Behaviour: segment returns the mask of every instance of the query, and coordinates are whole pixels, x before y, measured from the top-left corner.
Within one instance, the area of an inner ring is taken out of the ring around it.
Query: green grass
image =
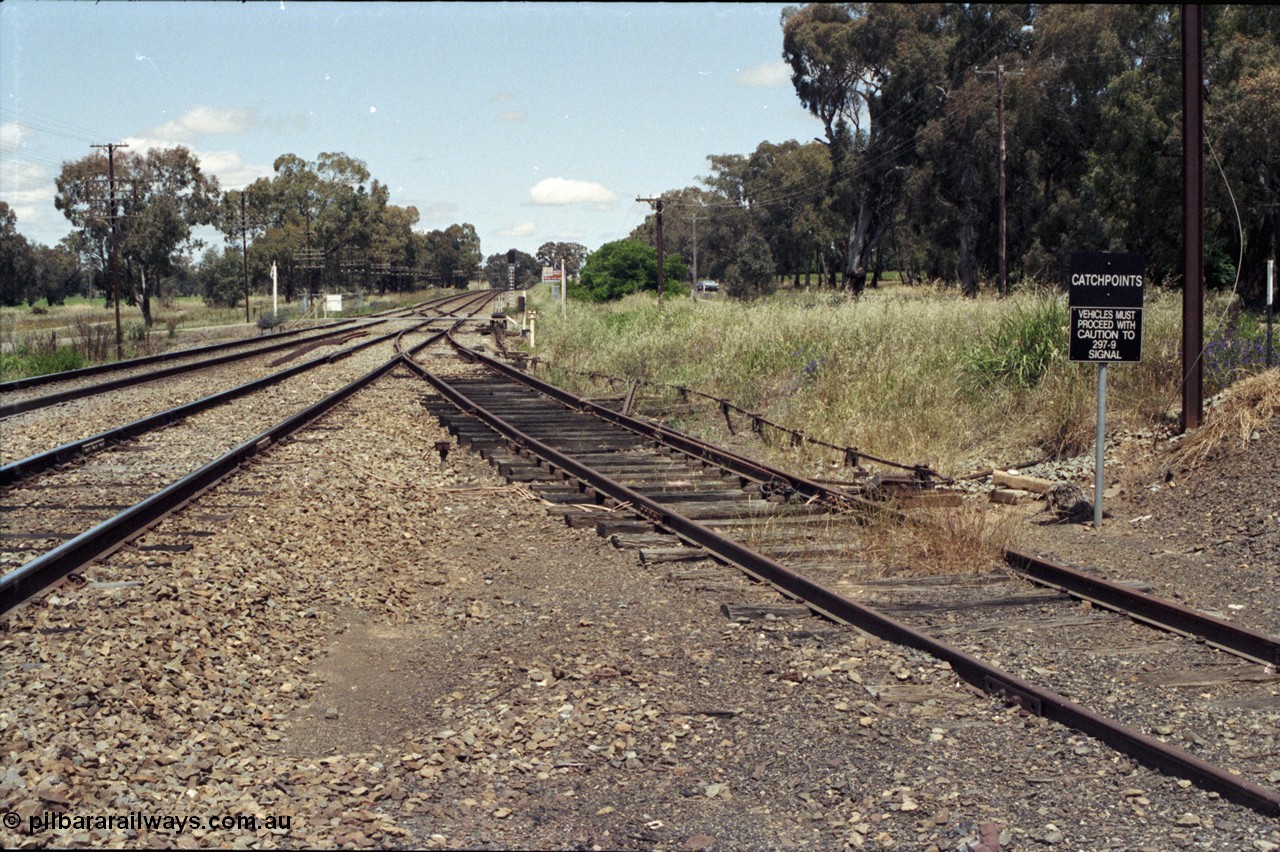
[[[51,351],[33,350],[24,347],[14,352],[0,353],[0,381],[7,381],[24,377],[78,369],[86,365],[85,359],[72,345],[62,345]]]
[[[637,294],[604,306],[570,303],[567,319],[540,294],[530,294],[539,311],[538,352],[553,365],[551,376],[574,389],[599,395],[619,389],[585,383],[576,373],[586,372],[686,386],[723,398],[820,439],[908,463],[925,463],[951,475],[994,464],[1012,464],[1046,452],[1074,455],[1092,446],[1095,368],[1066,361],[1066,311],[1063,297],[1032,293],[968,300],[952,291],[894,285],[869,291],[858,302],[824,291],[785,291],[761,301],[668,299],[660,309],[651,295]],[[1143,362],[1109,370],[1109,426],[1142,428],[1162,419],[1178,398],[1180,295],[1153,291],[1146,296]],[[779,441],[777,453],[818,473],[838,463],[832,453],[793,450]],[[709,433],[724,425],[718,411],[708,403],[709,415],[676,425]]]

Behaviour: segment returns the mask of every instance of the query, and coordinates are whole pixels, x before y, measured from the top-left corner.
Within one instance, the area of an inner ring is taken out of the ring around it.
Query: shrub
[[[964,373],[977,389],[986,389],[1000,383],[1019,389],[1030,389],[1038,384],[1054,360],[1065,356],[1067,345],[1068,312],[1066,307],[1057,299],[1044,299],[1029,307],[1017,306],[1013,312],[1001,318],[996,327],[983,342],[967,348],[964,354]]]
[[[633,240],[620,240],[605,244],[591,254],[583,268],[577,285],[571,285],[570,292],[574,297],[598,302],[614,300],[642,290],[657,291],[657,254],[655,248],[645,243]],[[679,256],[673,253],[664,257],[664,289],[668,295],[687,295],[687,288],[681,282],[687,275],[687,269]]]
[[[1203,371],[1206,395],[1214,395],[1236,382],[1266,369],[1266,339],[1265,326],[1253,314],[1240,314],[1239,320],[1212,334],[1204,349]],[[1273,338],[1272,364],[1280,364],[1280,347]]]
[[[276,312],[265,311],[259,314],[257,320],[257,325],[260,330],[264,331],[268,331],[281,325],[287,321],[288,317],[284,309]]]
[[[12,353],[0,356],[0,376],[7,380],[79,369],[85,366],[84,358],[70,345],[64,345],[52,350],[28,348],[24,347]]]

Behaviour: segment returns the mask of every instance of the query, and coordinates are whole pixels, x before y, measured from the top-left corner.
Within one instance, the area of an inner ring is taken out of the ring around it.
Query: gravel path
[[[543,506],[494,477],[480,460],[455,447],[442,474],[433,445],[447,436],[419,405],[426,386],[399,370],[87,574],[88,587],[62,590],[13,615],[0,641],[0,810],[17,812],[24,831],[0,830],[0,845],[523,848],[764,849],[788,848],[973,849],[986,837],[989,849],[1280,849],[1280,828],[1271,820],[1141,767],[1088,739],[973,693],[938,662],[814,618],[729,623],[718,611],[723,600],[769,596],[730,570],[706,562],[695,572],[646,567],[587,532],[551,524]],[[50,811],[82,816],[113,814],[290,816],[289,828],[24,832],[29,820]],[[172,542],[191,545],[185,552],[143,549]]]

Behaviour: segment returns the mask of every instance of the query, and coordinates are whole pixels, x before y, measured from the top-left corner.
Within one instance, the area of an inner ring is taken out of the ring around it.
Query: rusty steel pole
[[[663,199],[659,198],[656,204],[656,228],[658,279],[658,303],[662,303],[664,292],[664,246],[662,220],[663,204]]]
[[[1005,81],[1005,70],[1003,65],[998,65],[997,71],[998,111],[998,188],[999,204],[998,291],[1002,297],[1007,294],[1007,227],[1006,204],[1006,131],[1004,101]]]
[[[1183,407],[1183,430],[1200,428],[1203,410],[1203,286],[1203,55],[1201,7],[1186,3],[1181,8],[1183,91],[1183,185],[1184,286],[1182,319]]]

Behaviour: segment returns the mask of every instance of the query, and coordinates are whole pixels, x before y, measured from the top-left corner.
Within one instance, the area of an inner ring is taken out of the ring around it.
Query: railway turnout
[[[0,505],[6,526],[0,581],[0,615],[37,605],[49,589],[83,574],[169,517],[367,391],[393,378],[420,398],[422,414],[443,425],[458,445],[480,455],[506,480],[536,496],[555,520],[605,536],[617,547],[635,551],[643,569],[659,565],[705,577],[715,563],[741,572],[760,594],[721,606],[731,621],[817,617],[931,657],[959,680],[1032,718],[1044,718],[1093,737],[1118,753],[1271,818],[1280,816],[1275,763],[1267,753],[1244,754],[1223,730],[1263,729],[1280,653],[1278,639],[1158,597],[1140,585],[1121,583],[1014,548],[1002,560],[956,576],[869,576],[860,552],[865,531],[878,525],[921,523],[909,512],[891,503],[831,487],[602,404],[578,398],[461,340],[494,295],[467,294],[354,328],[331,329],[270,344],[282,368],[168,409],[65,442],[0,466]],[[145,374],[63,390],[52,382],[0,417],[25,423],[59,406],[111,395],[140,380],[164,386],[182,373]],[[1221,676],[1220,695],[1187,714],[1159,688],[1188,673]],[[1107,650],[1142,647],[1143,676],[1121,679],[1107,669]],[[241,424],[206,444],[192,445],[191,431],[211,432],[219,419]],[[1097,649],[1101,663],[1076,660],[1068,649],[1075,645]],[[436,442],[440,471],[455,451],[449,442]],[[166,541],[149,547],[188,549],[191,543]],[[437,465],[435,457],[417,460],[421,469]]]

